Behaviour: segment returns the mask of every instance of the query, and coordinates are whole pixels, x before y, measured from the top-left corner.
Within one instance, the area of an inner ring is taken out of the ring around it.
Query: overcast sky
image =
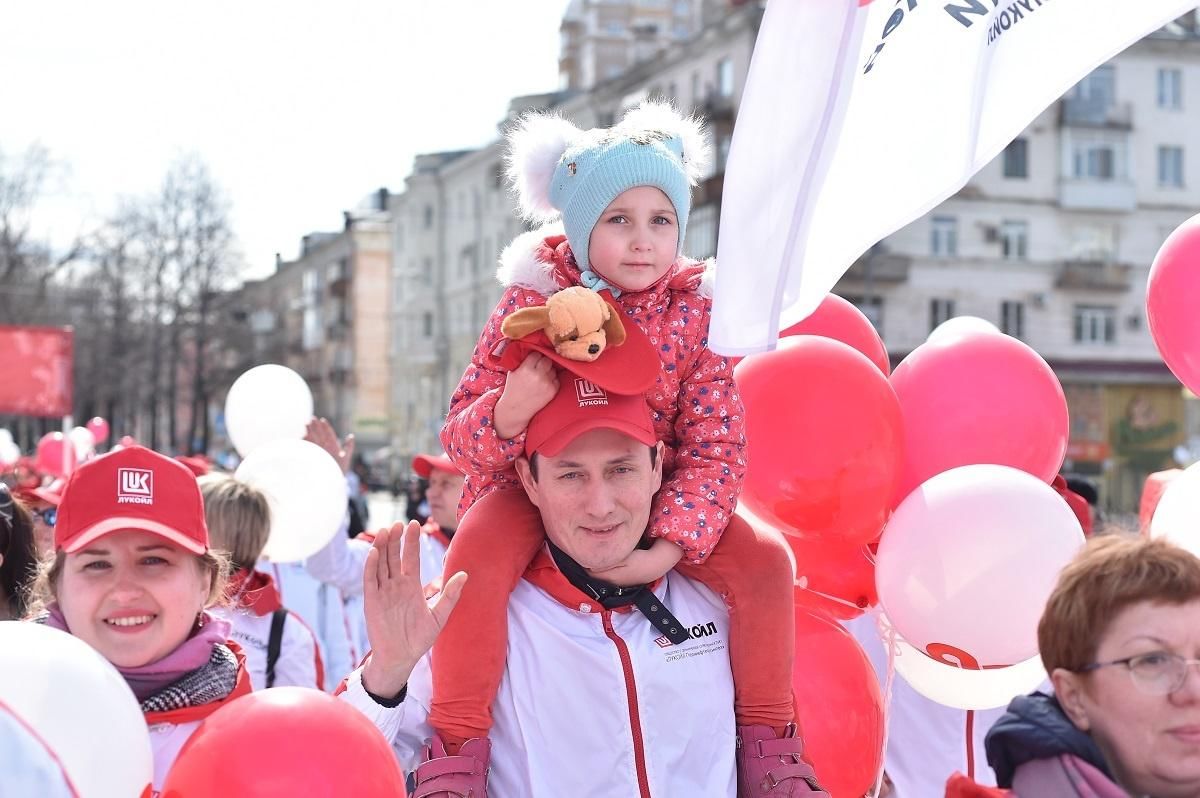
[[[558,25],[567,0],[457,0],[341,0],[337,2],[183,2],[172,0],[102,3],[92,2],[17,2],[0,4],[0,76],[0,151],[8,157],[39,141],[62,167],[35,221],[40,232],[60,242],[103,217],[118,196],[154,190],[174,157],[192,151],[204,158],[233,201],[235,227],[252,277],[271,271],[275,251],[294,258],[303,233],[341,228],[341,212],[381,186],[399,190],[417,152],[480,146],[492,139],[511,96],[557,88]]]

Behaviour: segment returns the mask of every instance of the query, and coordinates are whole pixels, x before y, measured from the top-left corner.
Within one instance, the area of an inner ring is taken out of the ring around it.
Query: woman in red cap
[[[118,669],[143,707],[155,755],[154,788],[158,789],[183,744],[203,719],[223,705],[251,690],[242,652],[228,640],[229,626],[206,611],[223,596],[228,568],[225,558],[210,549],[202,499],[195,477],[183,464],[144,448],[135,446],[88,461],[74,472],[65,487],[55,528],[54,555],[38,578],[38,593],[44,604],[44,622],[86,641]]]

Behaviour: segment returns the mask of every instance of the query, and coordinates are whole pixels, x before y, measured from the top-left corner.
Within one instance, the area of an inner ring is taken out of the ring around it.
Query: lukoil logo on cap
[[[591,406],[605,406],[609,404],[607,395],[605,391],[588,380],[576,377],[575,382],[577,399],[580,407]]]
[[[121,468],[118,471],[118,479],[117,504],[153,504],[153,472],[145,469]]]

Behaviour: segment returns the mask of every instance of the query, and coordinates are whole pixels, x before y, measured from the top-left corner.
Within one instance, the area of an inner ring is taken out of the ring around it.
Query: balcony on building
[[[1133,126],[1132,104],[1114,102],[1092,96],[1068,96],[1063,98],[1060,107],[1060,126],[1067,127],[1099,128],[1130,131]]]
[[[1132,289],[1132,268],[1131,264],[1100,260],[1090,260],[1072,259],[1063,261],[1058,264],[1055,279],[1055,286],[1060,289],[1069,290],[1079,290],[1123,292]]]
[[[723,121],[733,122],[734,114],[734,97],[730,94],[723,94],[714,88],[707,92],[701,105],[701,114],[712,124]]]
[[[1059,179],[1059,204],[1063,209],[1077,210],[1130,212],[1136,209],[1137,201],[1136,187],[1131,179],[1108,179],[1080,178],[1065,176]]]
[[[328,287],[331,294],[340,297],[344,296],[350,284],[351,272],[350,264],[348,259],[342,259],[329,265],[327,275]]]
[[[897,253],[869,251],[854,262],[845,273],[843,280],[858,282],[869,282],[889,284],[903,283],[908,280],[912,261],[911,257]]]

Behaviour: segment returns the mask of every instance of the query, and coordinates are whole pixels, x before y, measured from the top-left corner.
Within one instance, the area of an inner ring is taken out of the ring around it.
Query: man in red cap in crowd
[[[516,471],[541,520],[548,541],[508,598],[509,641],[505,671],[494,707],[495,722],[489,738],[468,741],[457,756],[448,757],[427,721],[432,690],[428,655],[413,639],[411,616],[426,609],[416,605],[415,571],[401,562],[398,528],[379,535],[366,577],[367,621],[374,649],[366,664],[348,677],[342,697],[361,710],[394,745],[405,767],[415,769],[409,786],[422,795],[487,795],[493,798],[534,795],[737,795],[733,686],[728,653],[729,614],[721,597],[673,570],[649,586],[619,587],[592,575],[624,561],[635,549],[649,545],[646,533],[652,500],[662,481],[662,445],[656,438],[648,406],[641,395],[618,395],[564,371],[556,397],[531,420]],[[811,768],[797,757],[758,750],[758,756],[782,778],[814,779]],[[447,585],[447,595],[458,595],[463,577],[455,574]]]
[[[54,550],[53,541],[58,509],[62,496],[65,480],[60,478],[45,486],[19,488],[13,493],[26,504],[33,518],[35,542],[40,556],[46,555]]]

